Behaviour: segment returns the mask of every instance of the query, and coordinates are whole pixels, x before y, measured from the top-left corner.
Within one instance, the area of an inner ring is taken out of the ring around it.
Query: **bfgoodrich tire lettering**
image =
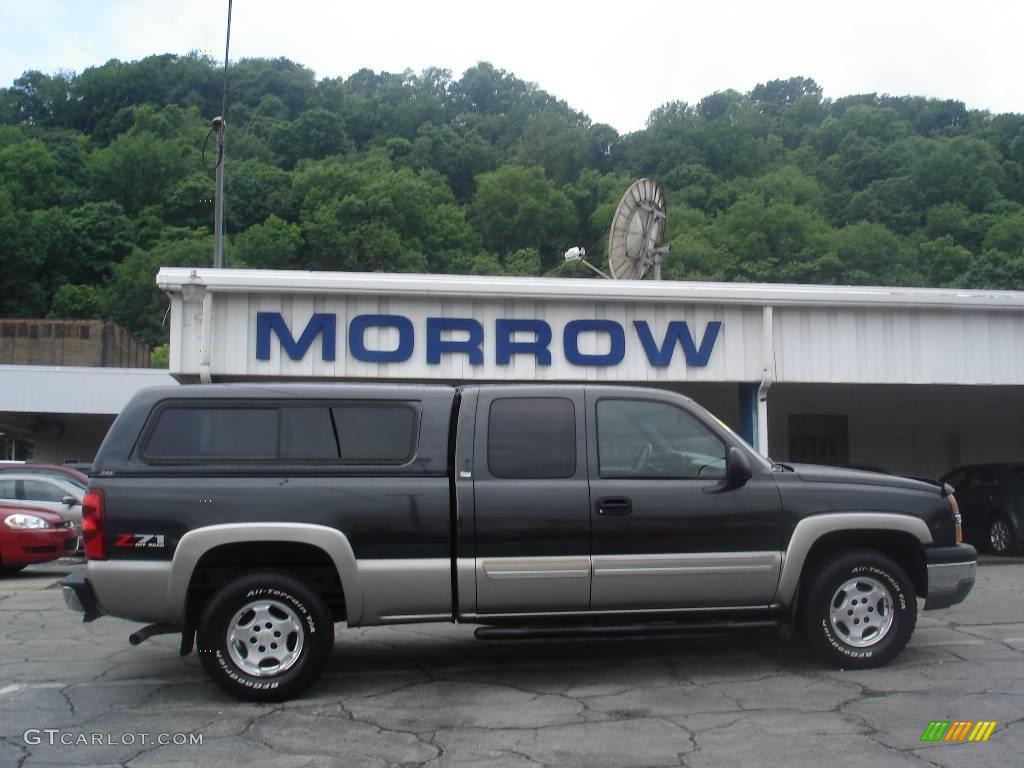
[[[805,577],[799,616],[804,637],[814,650],[833,666],[851,669],[878,667],[887,663],[901,652],[909,640],[916,625],[917,607],[915,590],[905,571],[890,558],[873,550],[846,550],[833,555]]]
[[[330,613],[319,596],[304,583],[290,574],[268,571],[247,573],[227,583],[212,596],[204,608],[199,623],[197,641],[200,660],[205,671],[221,688],[238,698],[253,701],[281,701],[297,695],[318,677],[326,663],[333,647],[333,624]],[[240,651],[237,644],[246,640],[252,643],[253,656],[247,661],[245,648]],[[254,621],[256,614],[266,618],[265,629]],[[271,642],[281,650],[277,657],[269,648]],[[265,646],[259,634],[261,630],[268,638]]]

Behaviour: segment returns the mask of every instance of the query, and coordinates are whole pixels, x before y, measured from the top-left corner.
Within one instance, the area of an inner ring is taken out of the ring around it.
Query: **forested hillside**
[[[828,100],[813,79],[796,78],[759,85],[750,92],[719,91],[694,104],[670,102],[651,113],[646,130],[622,136],[533,85],[482,62],[457,79],[444,69],[394,74],[363,70],[345,79],[316,79],[311,70],[288,60],[253,59],[231,65],[226,168],[226,262],[231,267],[588,276],[560,263],[563,250],[576,244],[602,255],[614,205],[633,178],[652,175],[664,184],[669,204],[668,238],[675,246],[664,273],[672,279],[1024,288],[1024,115],[969,110],[960,102],[867,94]],[[194,54],[153,56],[136,62],[113,61],[78,74],[27,72],[0,95],[0,316],[111,317],[157,345],[167,339],[161,322],[167,303],[153,283],[159,265],[210,265],[212,258],[213,139],[201,156],[211,117],[219,113],[223,73],[212,60]]]

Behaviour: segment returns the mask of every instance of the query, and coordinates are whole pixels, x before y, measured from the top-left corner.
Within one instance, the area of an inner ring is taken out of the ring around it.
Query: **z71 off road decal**
[[[116,535],[113,545],[116,547],[129,548],[165,548],[165,538],[163,534],[138,534],[126,533]]]

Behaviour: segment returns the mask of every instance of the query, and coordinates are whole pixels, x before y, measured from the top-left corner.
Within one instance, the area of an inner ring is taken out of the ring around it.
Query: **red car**
[[[0,505],[0,573],[15,573],[30,564],[49,561],[76,552],[79,546],[78,536],[72,522],[60,514],[37,508]]]

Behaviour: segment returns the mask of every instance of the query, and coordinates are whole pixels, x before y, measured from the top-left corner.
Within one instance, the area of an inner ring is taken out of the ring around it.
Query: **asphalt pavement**
[[[239,704],[207,681],[195,656],[178,657],[176,636],[160,636],[131,648],[126,639],[140,625],[106,617],[87,625],[64,607],[57,580],[73,566],[64,561],[0,580],[0,766],[258,766],[262,768],[487,766],[493,768],[552,766],[831,767],[908,766],[1009,768],[1024,765],[1024,561],[985,561],[979,568],[979,582],[966,603],[943,611],[922,613],[911,646],[889,667],[856,673],[825,667],[797,643],[782,641],[774,631],[725,636],[503,641],[477,641],[470,626],[426,625],[350,630],[338,625],[336,647],[328,672],[303,698],[279,705]],[[987,742],[920,741],[932,721],[997,722]]]

